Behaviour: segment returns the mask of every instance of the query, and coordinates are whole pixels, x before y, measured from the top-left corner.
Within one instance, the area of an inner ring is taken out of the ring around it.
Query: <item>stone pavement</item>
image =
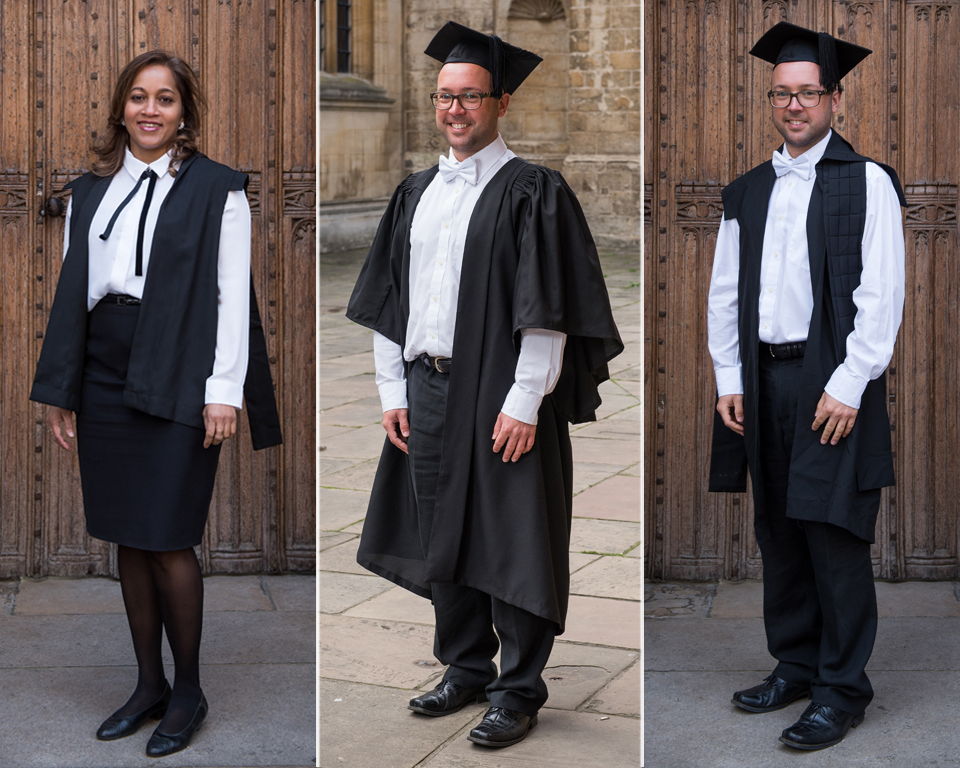
[[[867,669],[876,694],[863,723],[835,747],[815,752],[798,752],[778,742],[779,733],[797,720],[809,702],[803,699],[780,711],[751,715],[729,702],[733,691],[758,684],[775,666],[766,649],[762,619],[762,582],[752,582],[648,583],[645,588],[645,761],[648,768],[779,768],[801,764],[814,768],[955,768],[960,765],[960,589],[958,582],[878,582],[879,627],[875,648]]]
[[[522,743],[503,750],[488,750],[466,741],[467,733],[482,717],[486,707],[475,704],[444,718],[424,718],[405,709],[409,698],[434,687],[444,671],[432,656],[433,617],[431,603],[359,568],[354,559],[371,486],[384,438],[381,409],[374,378],[371,332],[347,321],[343,314],[364,253],[321,255],[320,338],[320,762],[321,768],[484,768],[491,766],[631,768],[640,764],[640,492],[640,265],[636,255],[601,257],[614,312],[626,349],[611,365],[611,380],[601,387],[603,402],[597,422],[573,428],[574,498],[571,550],[571,598],[566,632],[558,639],[544,675],[551,693],[538,725]]]
[[[315,576],[307,575],[206,576],[204,634],[201,649],[201,682],[210,705],[210,714],[186,751],[156,760],[145,756],[145,745],[157,723],[149,720],[135,735],[112,742],[98,742],[94,736],[101,722],[125,701],[136,685],[136,665],[118,581],[103,578],[0,581],[0,768],[186,768],[301,768],[315,764]],[[173,680],[172,658],[164,641],[167,678]]]

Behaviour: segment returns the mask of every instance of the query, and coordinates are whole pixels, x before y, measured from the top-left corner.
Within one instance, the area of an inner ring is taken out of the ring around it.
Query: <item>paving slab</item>
[[[569,642],[579,642],[633,649],[639,649],[641,636],[641,603],[637,601],[616,600],[605,598],[571,595],[570,598],[565,631],[561,638]]]
[[[326,448],[322,444],[318,447],[319,463],[319,477],[321,483],[325,482],[325,478],[331,474],[360,463],[357,459],[351,459],[328,457],[326,455]]]
[[[355,428],[351,426],[332,424],[320,424],[318,443],[326,452],[326,441],[338,435],[349,432]],[[339,402],[331,401],[321,395],[321,401],[318,407],[322,412],[326,409],[331,409],[340,404]]]
[[[412,692],[376,686],[322,679],[320,683],[319,708],[320,740],[320,768],[410,768],[429,755],[437,746],[456,736],[462,729],[479,721],[486,709],[486,705],[468,705],[459,712],[442,717],[428,717],[417,715],[406,708]],[[362,734],[358,733],[358,724],[375,724],[375,728]]]
[[[146,757],[143,749],[157,721],[151,721],[132,737],[110,742],[99,742],[94,735],[101,721],[127,699],[137,676],[135,667],[82,667],[0,670],[0,716],[4,725],[0,737],[0,765],[19,768],[135,768],[146,766],[221,768],[248,766],[313,766],[315,752],[314,687],[314,664],[289,665],[272,663],[249,665],[201,665],[201,680],[211,713],[186,750],[161,760]]]
[[[347,616],[422,624],[433,627],[435,620],[434,609],[430,600],[419,596],[402,587],[394,586],[384,580],[389,589],[369,600],[343,613]]]
[[[524,741],[505,750],[489,750],[466,741],[465,735],[446,744],[442,750],[423,763],[423,768],[595,768],[640,768],[640,721],[633,719],[559,710],[544,710],[540,712],[539,725],[532,729]]]
[[[879,617],[960,617],[960,604],[955,593],[956,581],[931,582],[907,581],[905,582],[876,582]]]
[[[359,536],[337,546],[326,549],[320,552],[319,569],[324,572],[351,573],[361,575],[367,575],[371,573],[356,563],[356,557],[359,544]]]
[[[433,661],[433,628],[419,625],[321,614],[319,642],[320,674],[323,678],[351,681],[396,688],[413,689],[435,676],[436,668],[421,666],[417,662]]]
[[[576,496],[573,503],[573,514],[577,517],[585,517],[641,523],[640,478],[617,475],[604,480]]]
[[[609,478],[617,475],[626,468],[626,465],[616,464],[605,464],[573,461],[573,492],[575,497],[589,488]],[[612,456],[608,458],[616,458]]]
[[[562,642],[558,640],[554,646],[543,676],[548,688],[547,708],[575,710],[623,672],[630,664],[636,664],[639,658],[639,652]]]
[[[341,544],[356,538],[356,534],[349,532],[325,532],[321,530],[318,540],[318,551],[322,552],[327,549]]]
[[[638,543],[641,536],[641,526],[637,523],[589,519],[585,518],[573,518],[571,534],[570,550],[576,552],[595,552],[605,554],[619,554],[623,553]]]
[[[601,404],[596,412],[597,419],[603,419],[623,412],[638,405],[638,399],[631,395],[626,394],[615,384],[611,384],[613,391],[607,393],[601,392]],[[591,423],[587,423],[582,425],[571,425],[571,434],[577,433],[591,425]]]
[[[622,378],[619,376],[615,376],[614,380],[624,393],[632,396],[638,399],[642,397],[642,381],[637,378]]]
[[[358,355],[342,357],[335,360],[325,361],[318,371],[318,379],[321,384],[321,393],[325,383],[354,377],[363,374],[375,375],[373,355],[365,352]]]
[[[315,612],[317,603],[317,580],[315,574],[285,574],[283,575],[264,575],[260,577],[265,589],[276,607],[280,611],[304,611]]]
[[[605,417],[584,425],[574,433],[579,437],[585,437],[622,440],[630,440],[639,435],[640,425],[640,412],[639,403],[633,398],[633,407]]]
[[[877,766],[904,768],[952,768],[957,765],[960,752],[960,731],[956,727],[956,714],[960,701],[960,672],[877,672],[870,676],[877,694],[859,727],[850,731],[843,743],[817,753],[795,751],[778,742],[779,733],[798,719],[805,705],[803,700],[777,712],[755,715],[741,711],[730,703],[731,693],[744,685],[743,672],[718,671],[661,673],[648,670],[645,677],[645,762],[652,768],[794,768],[800,764],[822,768],[873,768]],[[706,739],[704,733],[722,734],[722,738]]]
[[[365,518],[370,496],[369,492],[320,487],[319,524],[321,529],[329,531],[342,529]]]
[[[19,616],[64,615],[117,613],[125,613],[119,581],[108,578],[75,579],[48,577],[41,579],[25,578],[21,580],[17,591],[13,613]]]
[[[630,668],[610,682],[585,704],[584,710],[607,714],[615,714],[639,718],[641,707],[641,679],[642,665],[638,659]]]
[[[259,575],[212,575],[204,578],[204,611],[207,613],[229,611],[275,611],[274,604],[264,590]]]
[[[621,467],[629,466],[640,461],[640,439],[629,440],[602,438],[580,437],[575,433],[570,436],[573,448],[573,457],[575,462],[587,462],[605,464],[609,464],[612,457],[622,462]]]
[[[352,401],[321,411],[320,418],[321,425],[345,425],[355,427],[381,423],[383,416],[381,402],[379,396],[374,396]]]
[[[712,605],[719,587],[716,582],[658,582],[646,581],[644,585],[644,608],[646,617],[694,617],[705,618],[711,614]]]
[[[362,575],[339,573],[325,573],[321,573],[319,593],[320,597],[319,609],[322,613],[335,614],[342,612],[392,588],[392,584],[386,580],[374,575]]]
[[[372,487],[379,459],[379,452],[376,458],[353,462],[350,466],[338,471],[322,475],[321,483],[325,486],[335,488],[360,490],[369,492]]]
[[[713,618],[733,619],[746,618],[762,618],[763,614],[762,603],[763,585],[761,580],[746,579],[739,581],[721,581],[717,584],[715,596],[709,609],[709,615]]]
[[[579,571],[571,580],[570,590],[572,594],[606,597],[640,601],[642,592],[642,583],[641,563],[638,559],[615,556],[603,556]]]
[[[0,580],[0,615],[9,614],[14,610],[16,595],[19,589],[20,583],[19,579]]]
[[[626,476],[637,477],[641,477],[641,465],[638,461],[638,463],[631,466],[623,470],[620,474]]]
[[[652,671],[737,670],[751,670],[768,669],[761,677],[768,675],[774,664],[767,650],[762,619],[711,619],[704,621],[687,618],[647,618],[644,623],[645,668]]]
[[[570,572],[571,574],[575,573],[590,563],[598,559],[601,555],[591,554],[586,554],[574,552],[569,554],[570,568]]]
[[[375,380],[375,373],[365,373],[329,381],[321,383],[321,396],[349,397],[351,401],[358,398],[377,397],[379,393]],[[323,349],[323,343],[321,339],[321,352]]]
[[[328,439],[324,437],[324,443],[329,456],[336,457],[370,459],[380,457],[386,436],[381,423],[356,428],[336,435]]]

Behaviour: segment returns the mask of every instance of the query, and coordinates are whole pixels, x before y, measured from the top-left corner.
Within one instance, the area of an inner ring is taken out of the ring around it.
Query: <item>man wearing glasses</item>
[[[718,396],[710,490],[744,492],[748,464],[753,485],[756,535],[763,559],[764,617],[768,648],[778,665],[761,685],[732,694],[735,706],[757,714],[779,710],[801,697],[813,699],[796,724],[784,730],[779,740],[794,748],[812,750],[833,746],[862,721],[874,693],[864,670],[873,648],[878,621],[870,551],[882,488],[895,482],[883,374],[891,358],[904,302],[904,244],[900,207],[905,204],[896,172],[860,156],[829,126],[842,101],[840,79],[872,51],[782,21],[766,33],[749,53],[775,65],[768,97],[775,127],[785,141],[779,152],[723,189],[724,217],[718,234],[709,299],[709,349],[715,365]]]
[[[548,695],[542,676],[556,635],[563,631],[569,592],[568,547],[572,508],[572,460],[568,424],[592,419],[600,401],[596,387],[607,377],[607,362],[624,348],[613,321],[596,249],[576,198],[559,173],[518,159],[497,132],[513,93],[541,60],[539,56],[450,21],[438,32],[424,53],[443,63],[432,98],[438,128],[452,149],[435,167],[408,177],[394,194],[358,280],[346,315],[373,330],[376,373],[387,435],[363,528],[358,563],[434,602],[436,622],[434,653],[448,668],[436,689],[412,699],[408,707],[419,715],[444,716],[489,699],[490,708],[468,739],[485,747],[505,747],[525,739]],[[492,659],[501,650],[499,673]]]

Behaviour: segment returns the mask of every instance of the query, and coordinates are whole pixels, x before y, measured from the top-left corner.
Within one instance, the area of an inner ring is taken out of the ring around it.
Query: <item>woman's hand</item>
[[[75,415],[72,411],[55,406],[48,406],[46,420],[47,425],[56,442],[63,448],[70,451],[72,446],[66,441],[64,434],[71,439],[75,437]]]
[[[203,447],[207,448],[211,445],[219,445],[225,440],[233,437],[236,433],[237,411],[233,406],[221,404],[207,404],[203,411],[203,415],[206,431]]]

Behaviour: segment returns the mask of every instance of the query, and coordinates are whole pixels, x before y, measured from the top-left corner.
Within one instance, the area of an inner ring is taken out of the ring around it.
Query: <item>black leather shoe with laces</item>
[[[805,750],[816,750],[829,747],[841,742],[851,727],[855,728],[864,721],[864,714],[856,715],[831,707],[813,702],[806,709],[798,722],[783,731],[779,741],[793,748]]]
[[[758,713],[771,712],[784,708],[797,699],[810,694],[809,685],[800,685],[789,683],[774,675],[769,675],[762,684],[749,689],[738,691],[733,694],[732,701],[736,706],[748,711]]]
[[[538,724],[538,715],[530,716],[521,712],[492,706],[487,712],[479,725],[471,730],[467,740],[480,745],[490,747],[506,747],[522,741],[530,730]]]
[[[469,690],[449,681],[442,680],[433,691],[410,700],[407,708],[420,714],[436,717],[448,715],[460,710],[468,703],[480,703],[488,701],[484,691]]]

